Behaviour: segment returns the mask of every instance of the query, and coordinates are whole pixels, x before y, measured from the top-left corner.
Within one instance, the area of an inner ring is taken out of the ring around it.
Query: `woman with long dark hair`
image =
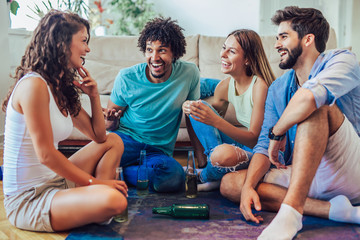
[[[115,134],[106,134],[103,112],[101,108],[97,84],[83,65],[86,55],[90,50],[88,46],[89,38],[89,23],[74,13],[52,10],[41,19],[27,48],[15,75],[16,83],[10,90],[2,106],[6,114],[4,154],[4,203],[7,216],[10,222],[18,228],[35,231],[61,231],[91,223],[110,222],[113,216],[120,213],[126,209],[127,186],[124,182],[115,180],[115,170],[119,163],[124,149],[121,139]],[[57,150],[58,142],[65,139],[71,134],[73,127],[77,128],[93,141],[67,159],[62,153]],[[81,107],[79,96],[80,91],[88,95],[91,103],[91,116]]]

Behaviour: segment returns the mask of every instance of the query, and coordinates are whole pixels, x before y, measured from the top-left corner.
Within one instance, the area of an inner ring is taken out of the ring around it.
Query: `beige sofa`
[[[137,37],[133,36],[105,36],[103,37],[92,37],[90,41],[90,46],[91,52],[87,55],[85,66],[90,72],[97,82],[101,96],[102,107],[106,107],[113,84],[113,82],[120,69],[134,65],[145,61],[144,55],[137,46]],[[226,37],[215,37],[199,35],[186,36],[187,48],[186,46],[186,53],[182,58],[183,60],[195,63],[199,68],[202,77],[222,79],[226,77],[220,70],[220,51]],[[261,37],[265,51],[276,77],[279,77],[284,71],[278,67],[280,56],[274,48],[275,40],[275,36],[265,36]],[[186,128],[184,117],[183,117],[177,138],[177,142],[176,147],[189,146],[190,140]],[[76,129],[74,129],[68,140],[77,140],[63,142],[60,147],[64,149],[70,147],[66,145],[73,145],[80,140],[89,140]],[[336,48],[337,45],[334,31],[332,29],[326,49]],[[234,109],[230,106],[225,117],[229,121],[236,125]],[[87,96],[82,96],[82,104],[86,111],[90,111],[89,100]],[[206,100],[211,102],[211,98]]]

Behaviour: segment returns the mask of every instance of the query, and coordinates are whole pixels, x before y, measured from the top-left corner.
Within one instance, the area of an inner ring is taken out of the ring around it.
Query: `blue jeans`
[[[149,183],[149,188],[157,192],[172,192],[181,191],[184,189],[185,179],[185,174],[183,169],[179,162],[178,162],[173,158],[167,155],[160,150],[150,145],[136,141],[128,135],[117,131],[113,132],[117,134],[121,137],[124,144],[124,152],[121,159],[120,165],[124,170],[124,177],[127,183],[136,186],[137,182],[137,172],[139,164],[141,150],[146,150],[146,160],[148,169]]]
[[[219,79],[205,78],[200,78],[200,99],[203,99],[214,95],[214,92],[217,85],[220,81]]]
[[[214,149],[216,147],[224,143],[233,145],[245,150],[250,161],[252,154],[252,149],[237,142],[231,138],[214,127],[200,122],[195,120],[195,118],[190,115],[189,118],[195,133],[204,148],[204,153],[207,157],[207,164],[200,174],[200,178],[201,182],[205,182],[216,181],[220,180],[225,174],[229,172],[247,168],[249,163],[249,162],[232,167],[214,166],[211,162],[210,156]],[[210,107],[214,112],[218,114],[216,110],[208,103],[204,101],[201,101]]]

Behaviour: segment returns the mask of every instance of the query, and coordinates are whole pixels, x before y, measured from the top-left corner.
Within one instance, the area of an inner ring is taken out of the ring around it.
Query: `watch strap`
[[[280,141],[284,139],[286,135],[286,133],[285,133],[282,135],[275,135],[273,132],[273,128],[272,126],[269,130],[268,138],[271,140]]]

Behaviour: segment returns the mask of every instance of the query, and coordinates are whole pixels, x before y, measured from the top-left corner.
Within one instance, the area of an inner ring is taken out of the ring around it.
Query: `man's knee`
[[[239,170],[241,171],[233,172],[229,173],[223,176],[220,187],[220,192],[224,197],[229,199],[230,200],[235,202],[239,202],[240,198],[241,191],[245,180],[247,170]]]
[[[157,192],[176,192],[181,191],[184,189],[185,185],[185,175],[184,171],[182,167],[178,168],[173,167],[171,171],[167,173],[163,172],[160,174],[158,171],[158,175],[154,177],[153,182],[153,190]]]

